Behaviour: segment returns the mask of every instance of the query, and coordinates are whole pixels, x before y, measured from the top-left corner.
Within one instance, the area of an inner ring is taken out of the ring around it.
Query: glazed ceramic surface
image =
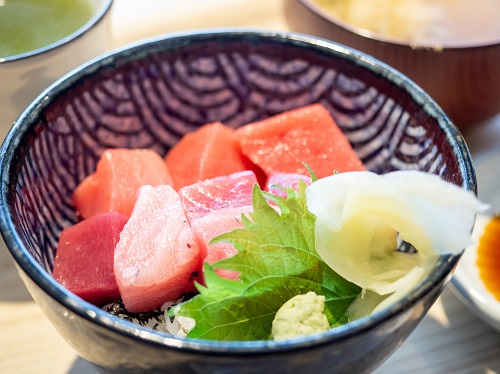
[[[480,269],[477,263],[478,259],[478,249],[481,238],[484,235],[486,227],[492,219],[492,215],[479,215],[476,219],[476,223],[472,235],[474,243],[467,247],[463,254],[451,281],[451,288],[454,292],[476,315],[493,328],[500,332],[500,301],[486,286],[480,274]]]
[[[500,148],[496,145],[474,153],[474,164],[478,180],[481,181],[479,191],[479,198],[490,205],[489,211],[476,217],[476,222],[472,235],[473,243],[465,249],[451,281],[451,289],[464,303],[474,313],[489,326],[500,332],[500,302],[486,286],[480,275],[480,269],[477,263],[478,257],[479,242],[485,233],[486,227],[490,222],[500,211],[500,196],[498,186],[500,182],[500,170],[497,163],[500,158]]]
[[[312,0],[286,0],[285,7],[288,23],[291,29],[329,39],[362,51],[383,61],[409,77],[428,92],[462,131],[466,131],[472,126],[500,112],[500,34],[495,42],[472,45],[457,45],[449,46],[436,44],[425,46],[413,45],[374,34],[342,21],[327,13]]]
[[[50,87],[30,105],[17,122],[3,144],[0,161],[2,186],[0,193],[2,234],[24,281],[36,301],[61,334],[79,354],[103,372],[140,372],[145,370],[175,373],[230,373],[361,372],[374,370],[408,337],[448,282],[458,257],[443,257],[434,272],[404,300],[384,311],[321,334],[282,341],[222,342],[178,338],[139,327],[109,314],[71,294],[50,277],[59,234],[62,229],[79,221],[71,200],[71,192],[84,177],[94,171],[97,160],[104,149],[112,147],[151,148],[164,155],[182,135],[210,122],[219,121],[234,127],[311,103],[321,102],[328,108],[368,168],[379,173],[403,169],[417,169],[440,175],[444,179],[476,192],[476,180],[470,156],[459,132],[432,99],[418,87],[394,70],[366,55],[331,42],[300,35],[232,30],[213,30],[193,35],[179,34],[144,42],[104,56],[77,69]]]

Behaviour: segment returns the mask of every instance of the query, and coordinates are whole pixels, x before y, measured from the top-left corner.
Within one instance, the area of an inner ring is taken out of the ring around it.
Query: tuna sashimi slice
[[[211,264],[216,261],[233,256],[237,251],[232,244],[224,243],[210,244],[211,239],[219,235],[242,227],[241,215],[252,211],[252,190],[257,181],[255,174],[249,170],[209,179],[179,189],[179,196],[196,238],[200,246],[202,260]],[[219,269],[218,274],[230,279],[237,279],[237,273],[230,271]]]
[[[198,182],[180,189],[179,192],[182,204],[190,221],[203,216],[209,213],[222,209],[239,207],[252,205],[252,191],[254,186],[257,182],[256,176],[252,171],[246,170],[247,171],[237,172],[229,175],[217,177]]]
[[[63,230],[60,237],[54,262],[53,275],[55,279],[70,291],[87,301],[99,306],[118,300],[120,296],[113,269],[114,253],[116,244],[119,239],[119,235],[129,217],[113,211],[96,215]]]
[[[319,178],[331,175],[336,171],[341,172],[347,171],[366,170],[362,162],[357,155],[346,137],[324,106],[320,104],[314,104],[281,113],[267,119],[245,125],[235,130],[242,154],[266,173],[267,177],[274,172],[299,173],[297,174],[308,173],[303,163],[307,163]]]
[[[270,176],[267,181],[266,190],[273,194],[277,196],[286,197],[286,192],[282,189],[275,186],[279,186],[284,188],[291,187],[296,190],[298,185],[299,180],[303,180],[309,186],[312,182],[312,177],[294,173],[289,173],[273,172]]]
[[[172,184],[172,180],[167,167],[162,157],[154,151],[149,149],[130,149],[119,148],[105,150],[97,163],[96,171],[83,180],[73,193],[73,200],[75,207],[84,219],[96,214],[109,211],[115,211],[130,216],[135,203],[139,187],[146,185],[153,185]]]
[[[177,190],[182,187],[207,179],[230,174],[248,169],[245,160],[242,156],[233,130],[219,122],[215,122],[203,126],[191,133],[184,135],[179,141],[166,155],[165,161],[171,173],[175,189]]]
[[[217,261],[225,259],[234,256],[238,251],[232,244],[223,242],[210,244],[210,241],[217,236],[243,227],[241,220],[242,214],[247,214],[253,211],[253,207],[250,205],[240,207],[230,208],[226,208],[211,212],[201,217],[196,218],[190,222],[196,239],[200,245],[201,255],[205,262],[212,264]],[[237,279],[239,273],[224,269],[215,269],[220,276],[230,279]]]
[[[120,235],[120,239],[116,247],[114,259],[114,268],[117,282],[124,305],[129,312],[143,312],[156,309],[166,302],[176,299],[184,292],[193,290],[193,279],[201,269],[200,247],[195,241],[180,201],[179,195],[171,186],[163,185],[158,187],[146,186],[140,187],[137,201],[131,216]]]

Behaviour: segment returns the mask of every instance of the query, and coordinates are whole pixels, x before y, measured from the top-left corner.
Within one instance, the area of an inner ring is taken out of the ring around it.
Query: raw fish
[[[360,170],[367,170],[355,152],[345,135],[335,122],[326,108],[320,104],[314,104],[278,114],[265,120],[248,124],[236,130],[236,134],[243,155],[265,172],[268,178],[273,172],[280,172],[304,174],[308,172],[303,163],[305,163],[314,171],[318,178],[332,175],[336,171],[340,172]]]
[[[151,185],[172,184],[172,179],[164,161],[160,155],[151,149],[121,149],[108,149],[101,155],[95,172],[84,179],[73,193],[73,200],[75,207],[83,218],[87,218],[93,215],[109,211],[115,211],[130,216],[135,203],[138,189],[144,185]]]
[[[237,251],[232,244],[226,243],[210,244],[211,239],[219,235],[242,227],[241,220],[241,215],[252,211],[252,188],[258,182],[253,171],[244,171],[225,176],[209,179],[184,187],[179,190],[180,197],[195,236],[200,245],[201,256],[203,260],[211,264],[216,261],[233,256]],[[230,279],[237,279],[237,273],[221,269],[217,269],[218,274]]]
[[[115,251],[114,264],[115,275],[123,302],[129,312],[142,312],[152,310],[161,306],[164,302],[177,299],[183,292],[192,290],[194,278],[201,269],[200,247],[194,238],[180,201],[179,195],[171,186],[163,185],[158,187],[144,186],[139,189],[138,198],[130,219],[123,229]]]
[[[183,136],[179,141],[168,153],[165,158],[166,163],[171,173],[176,190],[199,181],[229,174],[248,169],[243,158],[236,140],[234,130],[218,122],[205,125],[194,131]]]
[[[252,205],[252,190],[254,185],[257,181],[255,174],[248,170],[224,176],[217,177],[198,182],[180,189],[179,192],[182,204],[190,221],[203,216],[211,212],[217,211],[221,209],[241,207]]]
[[[119,235],[129,217],[116,212],[109,212],[96,215],[63,230],[60,237],[54,262],[53,275],[56,280],[69,290],[84,299],[98,306],[117,300],[120,296],[113,269],[113,262],[115,247],[119,239]]]

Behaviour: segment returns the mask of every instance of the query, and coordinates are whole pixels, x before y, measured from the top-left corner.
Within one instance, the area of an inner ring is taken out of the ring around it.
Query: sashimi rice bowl
[[[105,372],[165,371],[175,373],[239,372],[373,372],[410,334],[445,287],[464,248],[469,244],[476,214],[488,208],[476,198],[476,181],[470,155],[460,133],[433,100],[405,76],[365,54],[327,41],[303,35],[226,30],[171,35],[130,46],[84,64],[48,88],[22,114],[2,145],[1,232],[22,278],[36,302],[69,344],[98,370]]]

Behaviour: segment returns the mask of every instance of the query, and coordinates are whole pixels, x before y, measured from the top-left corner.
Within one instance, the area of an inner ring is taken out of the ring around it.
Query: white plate
[[[476,264],[477,258],[477,242],[482,233],[489,218],[486,214],[478,217],[473,233],[473,238],[476,244],[467,248],[459,262],[451,283],[451,289],[475,314],[495,329],[500,331],[500,303],[486,288],[479,276],[479,270]],[[480,200],[491,205],[490,213],[491,215],[500,213],[500,169],[498,165],[500,161],[500,115],[492,121],[478,128],[477,132],[472,134],[467,140],[471,150],[478,182],[478,193]]]
[[[475,314],[492,327],[500,332],[500,302],[494,296],[485,286],[479,275],[479,270],[476,264],[477,258],[477,244],[474,244],[467,248],[459,262],[456,270],[451,282],[452,290]],[[490,216],[480,215],[477,219],[472,236],[476,243],[484,232],[484,228],[491,218]]]

